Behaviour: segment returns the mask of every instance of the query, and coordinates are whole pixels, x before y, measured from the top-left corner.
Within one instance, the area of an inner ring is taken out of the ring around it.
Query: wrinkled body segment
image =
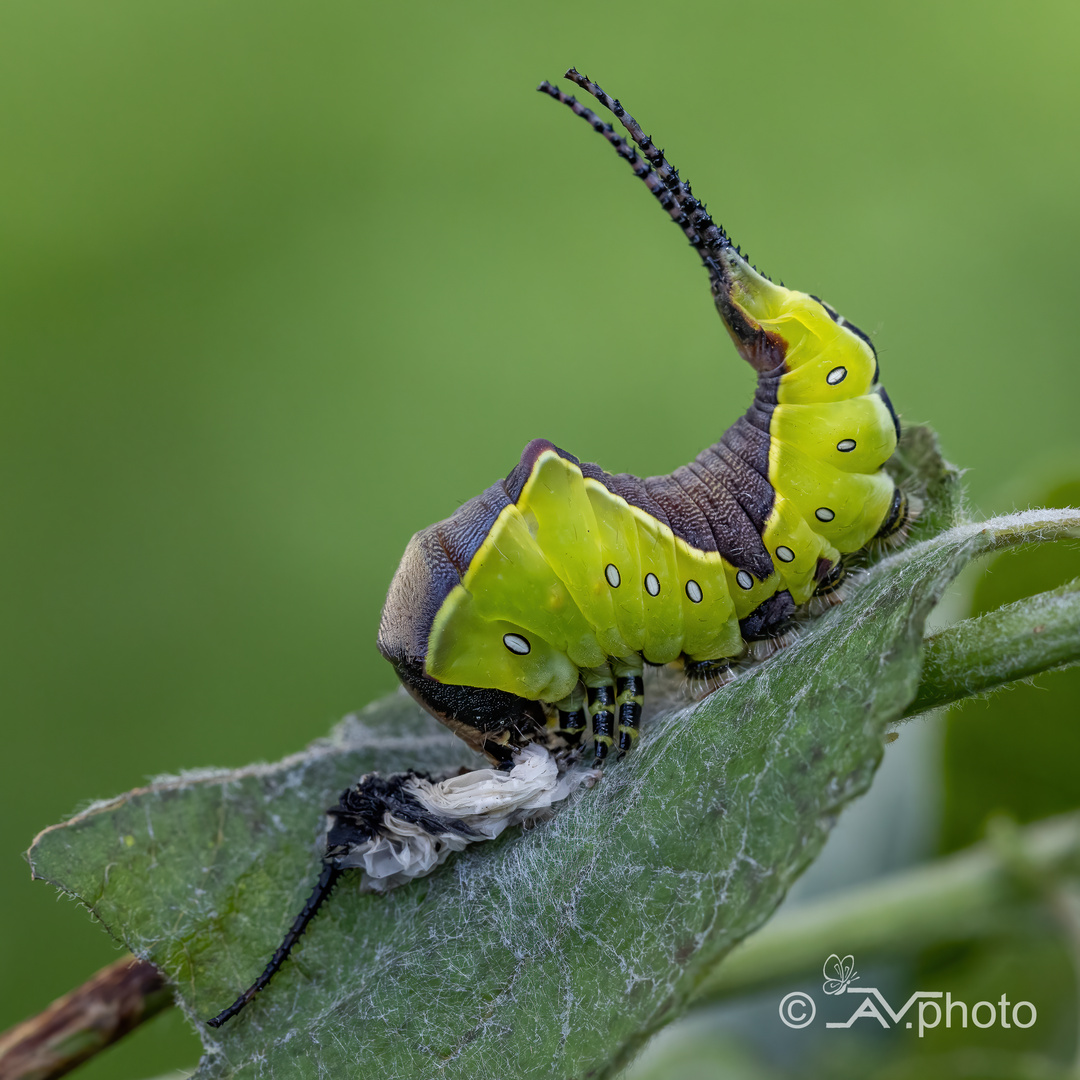
[[[538,737],[553,745],[576,745],[590,721],[598,760],[633,743],[641,710],[643,665],[681,661],[692,676],[716,676],[753,641],[779,637],[810,598],[834,591],[843,575],[843,557],[904,528],[908,502],[882,467],[897,445],[900,425],[878,377],[877,357],[867,337],[817,298],[775,284],[747,263],[625,111],[582,76],[570,75],[617,114],[646,157],[644,161],[586,108],[545,84],[548,93],[569,105],[614,144],[690,238],[709,271],[715,303],[737,348],[759,373],[755,397],[748,412],[691,463],[666,476],[644,478],[605,472],[540,439],[532,441],[509,476],[411,539],[389,591],[377,642],[411,693],[430,711],[495,761],[507,762],[515,750]]]

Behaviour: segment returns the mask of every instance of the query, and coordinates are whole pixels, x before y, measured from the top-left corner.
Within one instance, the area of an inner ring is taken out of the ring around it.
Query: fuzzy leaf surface
[[[918,686],[924,621],[947,584],[972,557],[993,547],[1048,537],[1080,523],[1065,512],[1047,511],[956,528],[907,547],[866,572],[849,601],[822,617],[791,646],[699,703],[653,720],[634,753],[608,770],[600,786],[578,792],[550,821],[462,852],[428,878],[384,896],[362,895],[345,880],[273,983],[244,1013],[216,1033],[200,1022],[223,1007],[261,970],[318,876],[321,814],[362,773],[416,768],[436,772],[479,764],[467,748],[402,695],[393,695],[340,724],[331,738],[277,764],[167,779],[93,808],[39,836],[30,854],[34,872],[86,904],[116,938],[163,970],[175,984],[179,1003],[199,1025],[207,1051],[196,1077],[564,1077],[608,1077],[629,1060],[649,1035],[679,1014],[718,959],[767,919],[797,877],[819,852],[841,808],[868,787],[882,753],[884,729],[902,715]],[[942,504],[955,497],[955,482],[924,441],[915,468],[925,487],[940,486]]]

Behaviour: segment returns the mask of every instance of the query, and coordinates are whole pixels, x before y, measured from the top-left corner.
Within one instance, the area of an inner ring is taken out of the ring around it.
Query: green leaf
[[[540,826],[472,847],[431,876],[385,896],[361,895],[345,881],[268,990],[219,1033],[200,1025],[207,1051],[198,1078],[249,1076],[611,1076],[659,1028],[676,1017],[718,959],[768,918],[795,879],[819,852],[842,806],[866,789],[881,756],[884,728],[901,716],[918,686],[924,621],[946,586],[972,556],[995,547],[1040,538],[1080,524],[1075,515],[1048,511],[958,528],[900,551],[866,573],[850,599],[814,624],[796,643],[695,706],[653,720],[636,751]],[[34,873],[83,901],[130,950],[160,966],[176,984],[178,1001],[197,1023],[221,1009],[260,971],[304,900],[319,869],[318,835],[324,809],[361,773],[415,768],[438,771],[477,764],[467,749],[402,695],[394,695],[341,724],[330,740],[275,765],[170,778],[97,806],[39,836],[30,854]],[[940,489],[939,506],[955,498],[955,480],[924,440],[916,475]]]

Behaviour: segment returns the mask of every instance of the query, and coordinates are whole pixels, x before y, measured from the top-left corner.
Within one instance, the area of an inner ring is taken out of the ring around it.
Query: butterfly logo
[[[844,992],[850,983],[858,979],[858,975],[854,968],[854,955],[848,955],[841,959],[835,954],[831,954],[826,960],[823,966],[822,972],[824,980],[823,987],[823,993],[830,995],[836,995]]]

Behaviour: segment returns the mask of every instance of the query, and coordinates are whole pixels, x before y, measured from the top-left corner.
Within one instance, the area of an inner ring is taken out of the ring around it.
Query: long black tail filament
[[[567,106],[610,142],[620,157],[624,158],[637,176],[641,179],[698,251],[709,248],[713,239],[712,232],[721,237],[723,233],[714,226],[708,235],[702,236],[691,219],[684,204],[687,200],[686,188],[673,169],[656,170],[649,162],[639,157],[628,143],[616,133],[612,125],[601,120],[595,113],[572,96],[564,93],[546,80],[537,89]],[[690,213],[699,210],[700,204],[690,196]],[[707,225],[713,225],[710,217]]]
[[[206,1023],[213,1028],[218,1028],[242,1010],[271,980],[281,967],[315,915],[333,890],[344,870],[334,862],[327,862],[311,894],[282,942],[263,971],[251,986],[246,990],[229,1006]]]
[[[612,143],[620,157],[624,158],[685,234],[700,256],[716,286],[720,273],[713,254],[717,249],[727,247],[746,258],[740,247],[732,242],[721,225],[714,222],[703,204],[693,196],[691,187],[667,161],[663,153],[617,99],[612,98],[598,85],[572,67],[564,75],[575,84],[585,90],[615,115],[644,157],[644,162],[614,132],[610,125],[599,120],[594,113],[547,81],[536,88],[568,106]]]
[[[694,197],[690,185],[667,160],[662,152],[617,99],[612,98],[586,76],[571,68],[565,74],[574,84],[586,91],[615,115],[645,160],[613,128],[575,98],[545,80],[537,89],[567,106],[606,139],[643,182],[696,250],[709,275],[714,301],[722,319],[742,344],[740,348],[747,360],[760,371],[770,369],[774,363],[764,330],[748,322],[739,307],[730,301],[731,282],[720,255],[726,248],[746,259],[739,246],[732,243],[723,227],[714,222],[703,203]]]

